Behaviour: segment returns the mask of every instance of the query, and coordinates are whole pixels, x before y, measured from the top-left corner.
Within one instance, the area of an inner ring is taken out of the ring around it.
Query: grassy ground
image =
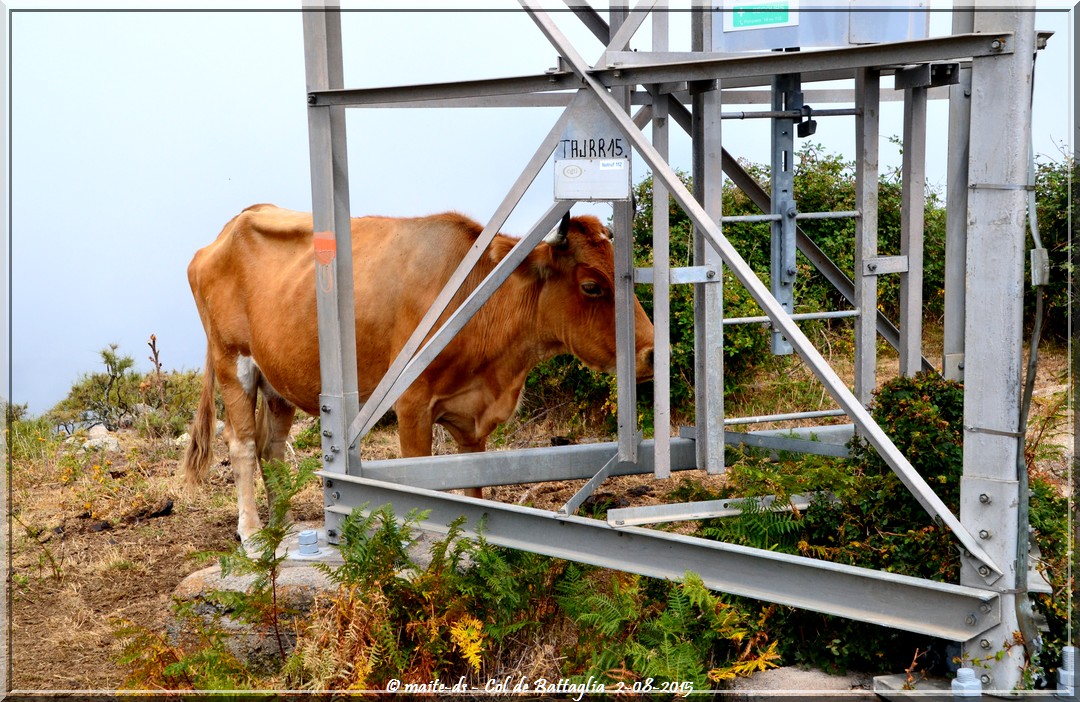
[[[114,662],[120,646],[112,633],[122,620],[161,631],[168,621],[171,592],[186,575],[206,565],[192,554],[230,549],[234,544],[235,500],[230,466],[216,462],[202,491],[194,496],[183,495],[175,473],[183,448],[171,439],[143,439],[135,428],[119,432],[120,452],[82,451],[83,437],[65,440],[25,423],[9,443],[20,442],[20,456],[11,466],[12,550],[12,684],[15,689],[114,689],[123,683],[125,672]],[[1047,351],[1040,369],[1033,420],[1044,440],[1038,468],[1065,489],[1068,463],[1058,446],[1071,450],[1071,417],[1060,404],[1067,393],[1067,355],[1063,349]],[[762,372],[759,380],[729,397],[728,413],[744,415],[831,407],[831,401],[805,368],[797,367]],[[646,475],[611,479],[600,490],[628,506],[669,502],[668,493],[682,481],[721,482],[723,478],[691,470],[661,484]],[[568,418],[551,411],[541,416],[515,418],[499,433],[496,449],[549,445],[552,437],[564,435]],[[581,485],[583,480],[490,488],[488,496],[500,501],[553,509],[562,505]],[[363,451],[366,458],[389,458],[398,455],[393,428],[378,430],[366,439]],[[300,495],[294,510],[298,520],[321,521],[321,490],[313,485]],[[550,665],[558,657],[551,642],[536,642],[537,662]],[[881,352],[881,381],[896,374],[895,353]],[[452,443],[440,429],[435,443],[439,453],[452,451]],[[224,460],[226,453],[219,439],[216,456]],[[842,376],[850,373],[835,353]],[[293,434],[303,430],[306,422],[298,422]],[[596,435],[581,440],[609,439]]]

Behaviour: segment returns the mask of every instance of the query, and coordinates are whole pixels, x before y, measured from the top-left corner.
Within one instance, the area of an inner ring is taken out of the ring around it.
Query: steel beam
[[[1003,645],[1015,631],[1029,631],[1019,620],[1017,587],[1017,547],[1029,538],[1026,523],[1019,543],[1020,503],[1028,497],[1019,490],[1019,471],[1027,471],[1022,457],[1021,386],[1023,359],[1022,330],[1028,175],[1030,152],[1031,98],[1035,47],[1034,14],[1029,8],[1010,11],[976,13],[975,30],[990,32],[1002,27],[1015,28],[1012,56],[973,59],[971,98],[971,141],[968,165],[969,187],[967,206],[967,283],[964,414],[964,473],[961,485],[961,516],[963,524],[980,538],[993,559],[1007,566],[1005,576],[991,584],[1002,592],[1003,623],[986,637],[995,648],[985,652],[973,640],[965,646],[965,654],[974,658],[1001,653],[987,661],[985,689],[1015,690],[1026,666],[1025,647]],[[976,584],[988,582],[981,564],[962,558],[961,583]],[[980,499],[983,493],[992,497],[988,503]],[[1026,557],[1018,565],[1026,572]]]
[[[321,386],[320,396],[323,461],[330,469],[358,473],[360,469],[360,452],[346,441],[346,428],[359,411],[354,304],[354,287],[345,114],[341,107],[311,107],[308,111],[313,220],[316,266],[316,285]],[[341,87],[343,80],[340,11],[336,5],[326,7],[307,4],[303,13],[306,79],[309,90]]]
[[[968,172],[970,129],[971,79],[971,63],[961,64],[958,83],[950,87],[949,104],[946,230],[945,253],[943,344],[942,374],[946,379],[963,381],[965,310]],[[974,10],[958,10],[953,11],[952,33],[972,32],[974,27]]]
[[[772,294],[790,316],[794,311],[794,288],[796,268],[795,217],[797,206],[794,196],[794,121],[789,117],[773,118],[771,125],[771,165],[770,174],[771,216],[775,217],[770,226],[770,281]],[[800,82],[798,74],[782,74],[773,76],[771,110],[776,113],[792,110],[802,112]],[[791,345],[776,328],[771,331],[771,352],[776,355],[786,355],[792,352]]]
[[[612,202],[614,234],[614,294],[616,314],[616,377],[617,387],[616,410],[619,462],[634,463],[638,462],[640,435],[637,424],[635,305],[636,301],[634,288],[633,231],[634,208],[632,201]],[[609,13],[610,41],[617,40],[619,30],[628,14],[621,2],[613,2]],[[617,103],[622,117],[629,119],[631,86],[621,86],[604,95]]]
[[[807,74],[807,81],[814,81],[816,71],[858,70],[867,67],[897,66],[968,57],[996,56],[1013,51],[1013,38],[1010,32],[995,32],[984,34],[975,33],[832,49],[797,52],[770,52],[762,54],[712,57],[666,63],[627,65],[610,65],[602,69],[590,69],[589,74],[605,87],[685,81],[720,80],[791,73]]]
[[[669,478],[671,473],[669,448],[671,435],[670,386],[671,353],[670,348],[670,226],[669,197],[666,187],[654,181],[652,194],[653,264],[654,387],[654,472],[657,479]],[[655,89],[652,126],[653,144],[664,159],[668,159],[669,141],[668,110],[669,97]],[[653,14],[652,39],[654,52],[668,49],[668,14],[661,11]]]
[[[438,490],[569,480],[590,479],[617,450],[617,442],[602,442],[551,448],[538,448],[412,458],[365,461],[365,476],[378,480]],[[681,438],[671,438],[670,464],[673,471],[696,470],[695,441]],[[641,443],[641,454],[637,464],[619,463],[611,468],[609,476],[634,475],[653,472],[653,441],[646,440]]]
[[[715,283],[694,285],[695,370],[695,425],[697,429],[698,465],[712,475],[722,473],[725,465],[723,351],[723,262],[718,252],[710,245],[702,229],[695,225],[693,237],[695,265],[715,270]],[[694,196],[712,220],[719,223],[722,215],[723,161],[721,106],[721,87],[718,82],[714,89],[696,91],[693,95],[693,112],[692,117],[681,104],[671,104],[671,114],[693,138],[693,178]],[[692,49],[707,53],[712,50],[712,24],[714,13],[699,8],[692,16]],[[660,180],[654,176],[654,187]]]
[[[900,274],[900,316],[901,342],[899,353],[900,374],[911,377],[921,370],[922,344],[924,232],[927,90],[924,86],[905,89],[903,141],[901,228],[900,255],[906,259],[906,271]]]
[[[370,505],[362,513],[388,504],[401,518],[414,508],[428,512],[423,527],[444,534],[449,524],[463,515],[467,519],[462,536],[474,538],[480,534],[493,545],[526,550],[553,557],[670,580],[682,579],[688,571],[696,572],[711,589],[952,640],[967,640],[1001,621],[997,594],[983,590],[931,581],[637,527],[615,528],[601,521],[350,476],[322,473],[334,498],[326,511],[340,519],[352,512],[350,505]]]
[[[695,224],[702,229],[711,246],[717,250],[739,280],[776,326],[780,328],[821,382],[920,504],[930,515],[941,520],[976,559],[995,577],[1002,575],[1002,569],[940,499],[876,423],[862,404],[851,392],[796,324],[770,294],[754,272],[721,233],[718,226],[686,189],[670,166],[662,159],[621,107],[600,83],[589,74],[588,66],[549,17],[533,5],[533,0],[520,0],[534,22],[577,74],[586,82],[587,88],[616,123],[652,170],[655,178],[662,178],[674,197]]]
[[[856,207],[863,215],[857,220],[854,261],[854,304],[861,311],[877,310],[877,275],[867,275],[870,260],[877,258],[878,240],[877,228],[879,176],[879,104],[880,80],[876,69],[864,68],[856,71],[856,107],[862,109],[862,116],[856,120],[855,151],[857,155],[856,168]],[[869,406],[876,383],[876,320],[869,314],[861,314],[855,326],[855,340],[854,395],[864,407]]]

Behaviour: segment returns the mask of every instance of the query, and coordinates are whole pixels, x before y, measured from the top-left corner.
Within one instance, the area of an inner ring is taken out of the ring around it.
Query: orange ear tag
[[[329,265],[336,257],[336,240],[333,232],[330,231],[314,232],[314,249],[316,262],[323,265]]]

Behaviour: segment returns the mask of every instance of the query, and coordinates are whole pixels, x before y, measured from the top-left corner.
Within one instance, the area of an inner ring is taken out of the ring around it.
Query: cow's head
[[[594,216],[581,216],[566,220],[534,250],[525,264],[541,283],[537,311],[540,328],[550,330],[554,343],[562,347],[557,352],[571,352],[592,369],[614,374],[616,366],[616,352],[614,274],[614,247],[609,231]],[[651,379],[653,371],[653,325],[635,297],[636,376],[639,382]]]

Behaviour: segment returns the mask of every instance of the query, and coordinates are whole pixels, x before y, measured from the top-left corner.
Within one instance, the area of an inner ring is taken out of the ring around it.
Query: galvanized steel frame
[[[526,0],[521,4],[562,56],[563,64],[543,76],[346,91],[340,81],[340,29],[333,9],[304,12],[316,230],[332,230],[342,251],[348,231],[347,167],[344,162],[343,106],[413,106],[448,101],[471,106],[496,98],[500,104],[540,104],[536,94],[573,88],[598,100],[653,170],[654,183],[670,192],[696,223],[698,270],[719,273],[725,263],[760,303],[774,326],[787,338],[928,512],[949,526],[964,546],[971,587],[944,585],[646,530],[616,529],[602,522],[434,492],[438,489],[616,475],[654,470],[659,474],[695,467],[723,470],[722,381],[717,362],[700,366],[698,441],[660,436],[657,441],[641,441],[623,403],[618,443],[366,463],[360,478],[357,439],[424,367],[412,360],[420,341],[407,348],[381,383],[381,399],[366,404],[362,415],[349,407],[357,385],[347,368],[348,332],[340,322],[323,365],[325,397],[333,418],[322,417],[334,437],[348,429],[348,461],[326,463],[327,528],[332,535],[343,514],[365,502],[394,504],[398,514],[418,506],[435,510],[429,524],[438,527],[465,513],[474,529],[483,520],[489,541],[661,577],[678,578],[689,562],[714,588],[964,641],[1002,622],[998,582],[1008,561],[996,550],[996,561],[944,505],[868,416],[863,401],[873,378],[865,347],[855,396],[844,385],[720,232],[720,172],[725,172],[768,213],[770,200],[720,146],[721,91],[716,83],[757,85],[775,73],[802,73],[805,80],[855,72],[861,143],[871,151],[860,172],[861,261],[876,261],[871,183],[876,184],[876,116],[880,67],[956,58],[1006,56],[1012,51],[1014,34],[988,24],[982,33],[831,51],[732,58],[707,57],[664,63],[613,64],[654,3],[648,0],[631,13],[615,7],[608,26],[590,9],[572,8],[595,31],[610,37],[604,66],[589,66],[543,12]],[[695,138],[695,200],[667,165],[663,151],[669,117]],[[874,276],[857,267],[856,281],[850,281],[796,228],[796,244],[848,298],[865,310]],[[632,321],[633,264],[623,248],[616,263],[626,285],[620,300],[630,324],[620,321],[620,391],[633,388]],[[719,350],[721,286],[697,281],[699,349]],[[561,128],[555,126],[474,247],[483,251],[546,159]],[[898,332],[878,315],[862,315],[862,340],[881,334],[905,350],[906,372],[931,365],[914,350],[912,326]],[[904,138],[919,139],[925,94],[908,88]],[[547,211],[516,251],[527,251],[564,210],[557,205]],[[644,84],[652,101],[633,121],[627,114],[634,84]],[[693,112],[666,95],[660,83],[687,81]],[[908,204],[906,275],[914,273],[915,204]],[[695,16],[695,49],[707,50],[709,12]],[[661,306],[671,274],[661,266],[651,271]],[[334,301],[320,299],[320,330],[334,312]],[[452,296],[466,273],[465,261],[443,295]],[[427,336],[443,309],[431,310],[429,327],[417,330],[418,341]],[[646,141],[638,127],[649,120],[654,124],[653,142]],[[897,609],[879,599],[883,587],[903,605]],[[629,206],[616,210],[616,220],[629,230]],[[821,581],[821,593],[806,599],[809,581]],[[468,319],[438,331],[447,340]],[[545,95],[554,104],[573,103],[576,97]],[[337,313],[346,316],[351,301],[339,299]],[[658,341],[667,344],[663,320],[657,327]],[[428,345],[425,356],[432,359],[441,349]],[[498,282],[495,273],[485,285],[492,291]],[[662,216],[656,223],[660,239],[665,228]],[[334,457],[330,438],[324,455]],[[335,154],[328,169],[324,154]],[[909,295],[906,308],[918,307]]]

